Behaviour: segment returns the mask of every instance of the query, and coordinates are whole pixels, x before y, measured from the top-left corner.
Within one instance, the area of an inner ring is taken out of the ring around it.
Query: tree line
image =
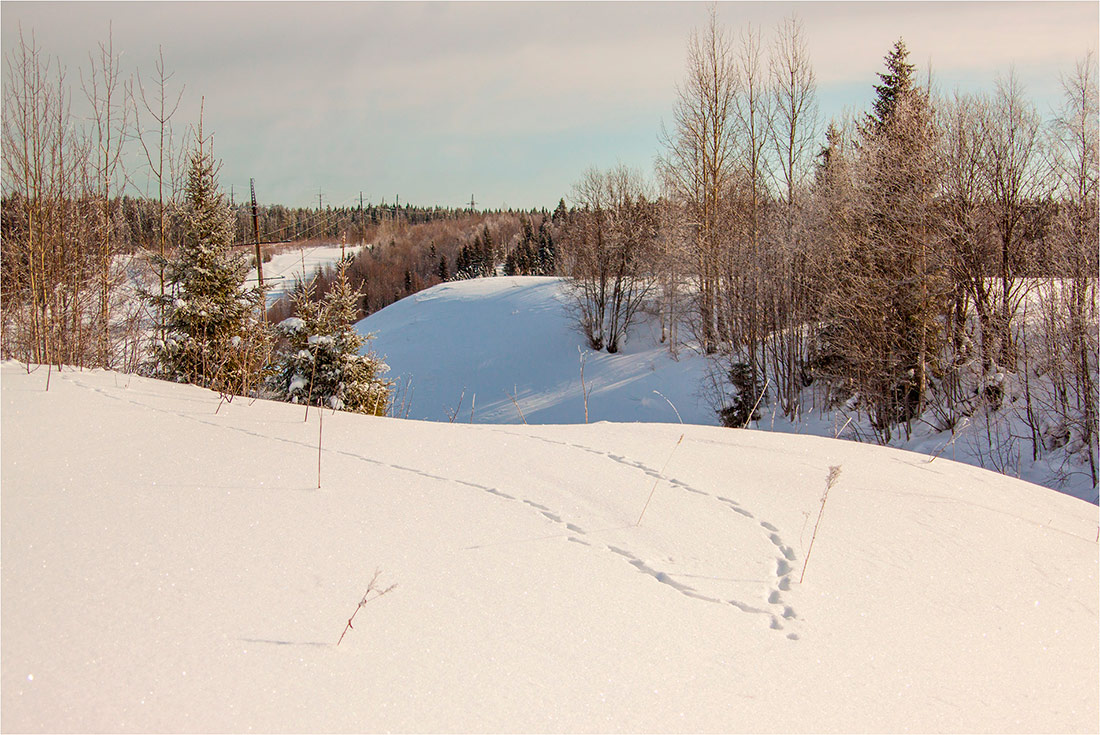
[[[662,131],[655,180],[625,166],[586,172],[573,188],[571,208],[559,234],[560,265],[573,282],[578,324],[593,349],[619,350],[630,322],[642,311],[654,312],[673,354],[689,344],[710,357],[709,391],[723,424],[743,427],[759,417],[759,406],[772,405],[790,420],[799,420],[812,400],[866,414],[880,442],[911,435],[915,422],[932,420],[943,431],[957,427],[977,412],[997,412],[1011,383],[1023,398],[1028,437],[1009,437],[1038,455],[1069,444],[1083,457],[1094,486],[1097,479],[1097,92],[1095,59],[1090,52],[1062,82],[1065,102],[1055,118],[1045,123],[1011,71],[987,94],[940,94],[920,83],[903,39],[887,52],[868,113],[822,126],[816,102],[816,82],[801,23],[795,16],[781,22],[770,39],[751,26],[736,36],[720,25],[712,8],[708,24],[689,38],[686,76],[678,88],[674,118]]]

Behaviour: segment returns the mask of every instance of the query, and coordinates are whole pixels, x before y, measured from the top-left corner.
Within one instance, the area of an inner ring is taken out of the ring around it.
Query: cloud
[[[3,46],[6,53],[15,46],[20,23],[48,53],[62,56],[75,85],[78,69],[106,35],[109,21],[126,70],[141,69],[147,79],[160,44],[176,84],[188,87],[177,121],[181,127],[197,121],[199,97],[205,96],[206,126],[217,134],[219,154],[226,159],[226,177],[246,186],[248,175],[264,176],[270,191],[296,192],[292,204],[315,202],[316,187],[402,186],[409,196],[470,188],[465,181],[476,180],[488,187],[496,174],[497,201],[517,192],[516,175],[549,187],[531,203],[553,203],[588,162],[607,166],[620,156],[631,165],[648,166],[657,150],[656,135],[661,118],[668,121],[685,68],[687,39],[692,29],[705,24],[709,6],[704,3],[627,2],[287,3],[29,3],[4,3]],[[1058,77],[1096,40],[1100,19],[1096,3],[1024,2],[938,3],[721,3],[718,19],[735,33],[750,22],[768,37],[781,19],[795,11],[802,19],[826,114],[868,103],[884,56],[899,36],[904,37],[920,73],[931,64],[943,87],[992,88],[994,76],[1014,63],[1030,94],[1059,96]],[[556,171],[563,180],[553,187],[540,171]],[[568,178],[564,162],[577,162],[577,171]]]

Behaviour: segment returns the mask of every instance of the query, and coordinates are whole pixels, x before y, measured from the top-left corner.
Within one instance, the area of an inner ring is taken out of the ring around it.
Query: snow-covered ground
[[[354,256],[359,252],[359,246],[348,246],[342,250],[339,244],[324,244],[315,246],[304,247],[296,246],[273,256],[271,260],[263,264],[263,269],[265,284],[270,287],[266,295],[269,307],[285,295],[292,293],[297,282],[309,279],[319,270],[336,266],[343,254]],[[258,282],[258,270],[254,268],[249,272],[245,285],[251,287]]]
[[[399,398],[411,419],[504,424],[572,424],[585,422],[584,390],[588,391],[588,421],[659,422],[717,425],[717,415],[704,395],[708,372],[705,357],[685,346],[674,360],[666,346],[659,343],[660,327],[653,318],[641,314],[620,354],[591,351],[568,313],[569,298],[562,278],[500,277],[445,283],[401,300],[359,322],[359,331],[377,335],[370,348],[385,356],[399,387]],[[1097,503],[1097,489],[1090,480],[1085,452],[1054,451],[1034,462],[1028,442],[1022,398],[1017,404],[1010,388],[1001,412],[964,418],[954,434],[936,429],[932,415],[914,422],[912,437],[896,434],[891,446],[995,469]],[[774,405],[763,405],[752,429],[874,441],[875,434],[867,415],[823,408],[817,384],[804,391],[805,412],[797,422],[787,421]],[[581,356],[585,361],[583,391],[580,370]]]
[[[1095,731],[1100,713],[1097,508],[1074,498],[950,460],[828,438],[663,423],[538,426],[435,423],[324,413],[321,489],[317,489],[319,412],[292,405],[237,399],[226,405],[211,391],[101,371],[53,373],[47,393],[45,372],[6,362],[0,371],[2,647],[0,727],[5,731]],[[336,643],[375,571],[392,592],[364,605],[340,646]],[[819,518],[830,467],[840,471]]]
[[[677,362],[642,325],[617,355],[591,351],[569,317],[563,279],[548,277],[497,277],[444,283],[401,300],[359,322],[359,331],[377,336],[369,347],[384,356],[401,388],[409,387],[406,403],[409,418],[448,422],[458,408],[456,420],[479,423],[571,424],[585,422],[584,391],[588,392],[588,421],[696,423],[716,425],[716,415],[700,394],[704,364],[687,353]],[[580,369],[584,358],[584,389]]]

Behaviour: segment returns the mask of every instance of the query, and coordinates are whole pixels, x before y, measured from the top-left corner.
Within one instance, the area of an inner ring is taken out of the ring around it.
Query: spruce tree
[[[385,415],[389,407],[392,383],[383,379],[389,367],[373,353],[359,354],[370,336],[362,337],[353,326],[358,314],[356,293],[349,285],[345,267],[341,267],[334,285],[320,300],[314,301],[312,284],[297,290],[293,296],[295,315],[280,323],[276,330],[287,340],[277,359],[275,373],[268,383],[278,399],[290,402],[374,415]]]
[[[877,96],[873,103],[872,112],[867,115],[864,132],[876,135],[881,134],[890,121],[900,100],[914,91],[913,74],[915,66],[907,62],[909,53],[903,39],[899,38],[889,53],[884,58],[887,72],[877,72],[882,84],[874,85]]]
[[[539,275],[554,275],[556,268],[556,249],[550,231],[548,223],[550,218],[544,217],[540,225],[538,235],[537,261],[536,272]]]
[[[553,224],[558,225],[562,224],[567,214],[566,206],[563,198],[561,198],[552,216]]]
[[[166,287],[164,295],[143,293],[144,298],[156,307],[155,312],[164,315],[158,331],[166,336],[154,344],[152,371],[155,375],[180,382],[193,383],[234,395],[246,393],[260,381],[270,346],[270,337],[265,324],[256,317],[264,302],[261,289],[243,287],[250,266],[245,255],[234,255],[231,250],[235,232],[233,214],[217,182],[218,167],[212,155],[210,139],[203,139],[200,123],[197,145],[191,155],[185,190],[184,223],[185,236],[173,259],[155,259],[165,267]]]
[[[456,259],[455,272],[455,277],[459,279],[467,279],[471,277],[471,272],[472,266],[469,245],[463,245]]]
[[[861,190],[858,196],[862,243],[856,258],[843,269],[861,283],[848,295],[846,310],[876,317],[850,323],[850,334],[856,336],[848,355],[859,355],[861,391],[871,404],[872,420],[884,439],[889,440],[892,424],[903,422],[908,433],[913,419],[922,413],[928,394],[930,377],[938,371],[937,355],[948,288],[939,222],[933,216],[941,173],[936,130],[929,92],[913,85],[913,71],[904,42],[899,40],[885,58],[887,71],[879,74],[882,84],[874,86],[878,96],[861,129]]]
[[[479,265],[479,271],[478,275],[482,277],[490,277],[494,275],[496,258],[495,255],[495,246],[490,232],[487,226],[483,228],[482,236],[480,240]]]

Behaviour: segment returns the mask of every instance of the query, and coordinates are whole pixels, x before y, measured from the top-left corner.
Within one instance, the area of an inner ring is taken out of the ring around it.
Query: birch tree
[[[734,108],[737,84],[733,47],[729,34],[718,25],[716,6],[712,6],[706,28],[692,32],[689,41],[686,79],[678,88],[672,131],[662,129],[660,137],[665,150],[658,160],[658,169],[666,189],[683,212],[684,234],[698,296],[693,326],[701,348],[708,355],[718,350],[717,318],[720,258],[725,236],[721,203],[732,183],[736,165]]]

